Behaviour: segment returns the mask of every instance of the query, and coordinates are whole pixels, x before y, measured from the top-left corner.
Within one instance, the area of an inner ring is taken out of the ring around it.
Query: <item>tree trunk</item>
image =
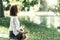
[[[3,4],[2,0],[0,0],[0,17],[4,17],[4,15]]]

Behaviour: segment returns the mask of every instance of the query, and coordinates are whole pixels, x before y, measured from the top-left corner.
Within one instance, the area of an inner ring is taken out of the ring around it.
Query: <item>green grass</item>
[[[8,40],[10,39],[4,38],[0,38],[0,40]]]
[[[19,19],[22,26],[23,25],[24,25],[26,30],[28,30],[28,36],[29,40],[60,40],[60,33],[58,32],[57,31],[54,27],[50,28],[47,28],[45,22],[42,22],[42,23],[38,25],[32,22],[24,20],[25,19]],[[0,26],[0,28],[1,32],[0,33],[2,33],[8,34],[8,27],[2,26]],[[9,39],[0,38],[0,40],[7,40]]]
[[[8,29],[9,28],[3,27],[5,26],[0,26],[0,34],[9,34]]]

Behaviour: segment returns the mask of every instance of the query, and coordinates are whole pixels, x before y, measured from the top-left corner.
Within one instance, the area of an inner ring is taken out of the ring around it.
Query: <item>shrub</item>
[[[1,17],[0,20],[0,26],[10,27],[9,26],[10,22],[10,18],[8,17]]]

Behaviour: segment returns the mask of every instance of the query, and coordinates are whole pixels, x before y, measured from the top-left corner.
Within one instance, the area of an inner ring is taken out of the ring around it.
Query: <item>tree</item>
[[[56,7],[53,9],[51,9],[53,12],[58,13],[56,12],[60,13],[60,0],[56,0],[58,1],[58,4],[54,6]]]
[[[31,6],[33,7],[34,5],[38,4],[38,0],[32,0],[30,3],[30,0],[24,0],[22,3],[23,7],[22,7],[21,11],[27,11],[25,10],[29,11]],[[26,10],[24,9],[27,8]]]
[[[9,0],[5,0],[7,1],[7,7],[6,5],[5,10],[9,10],[9,9],[11,5]]]
[[[3,4],[2,0],[0,0],[0,17],[4,17],[4,15]]]
[[[37,0],[14,0],[16,1],[12,0],[13,1],[6,0],[7,2],[7,6],[3,8],[6,10],[9,10],[11,4],[9,3],[12,2],[17,2],[15,3],[20,2],[20,10],[23,11],[30,11],[30,8],[33,7],[38,4],[39,1]]]

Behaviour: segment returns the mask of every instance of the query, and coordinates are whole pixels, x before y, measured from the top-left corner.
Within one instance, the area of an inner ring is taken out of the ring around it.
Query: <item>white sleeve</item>
[[[13,18],[13,23],[16,29],[19,30],[20,28],[20,24],[18,19],[17,18]]]

